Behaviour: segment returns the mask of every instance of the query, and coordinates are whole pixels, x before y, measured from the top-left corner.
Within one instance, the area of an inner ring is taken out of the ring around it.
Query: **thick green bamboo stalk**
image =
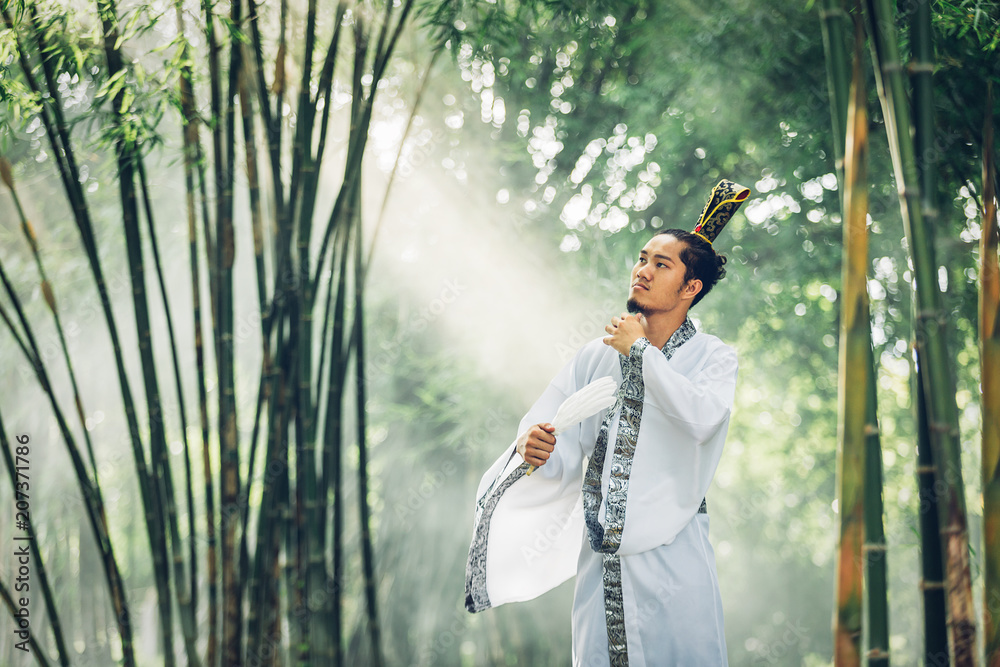
[[[183,3],[179,0],[175,4],[176,17],[182,48],[179,84],[183,145],[186,211],[188,224],[189,265],[191,273],[194,338],[202,460],[205,497],[206,576],[208,591],[207,641],[205,663],[210,667],[216,667],[218,652],[218,576],[216,551],[214,486],[209,448],[209,424],[202,325],[201,288],[197,235],[198,223],[198,212],[195,178],[201,173],[201,183],[204,188],[204,166],[201,159],[201,149],[195,104],[190,46],[185,36]],[[191,605],[197,610],[197,585],[192,585]],[[192,553],[191,582],[197,582],[195,557]],[[203,224],[207,224],[206,197],[202,196]],[[196,529],[191,527],[191,536],[196,535]]]
[[[877,403],[876,368],[869,337],[868,356],[866,362],[868,372],[865,433],[866,451],[864,499],[866,568],[865,575],[865,594],[867,617],[867,636],[866,655],[868,667],[886,667],[890,664],[889,641],[889,615],[887,595],[887,547],[884,534],[883,517],[884,512],[883,491],[883,473]],[[865,312],[865,319],[870,322],[869,312]]]
[[[885,547],[882,519],[882,489],[881,456],[877,425],[877,394],[874,363],[869,330],[868,335],[866,370],[868,374],[866,405],[866,454],[864,488],[865,580],[864,597],[867,614],[866,632],[867,648],[866,654],[870,664],[888,664],[888,632]],[[834,131],[834,155],[842,194],[850,191],[851,187],[844,179],[844,154],[847,131],[846,123],[849,105],[853,107],[865,101],[849,98],[850,58],[846,47],[843,21],[849,17],[842,5],[834,0],[828,0],[821,11],[831,104],[831,115]],[[859,22],[855,19],[854,62],[856,66],[861,60],[860,50],[865,36]],[[870,314],[866,306],[863,320],[870,323]],[[849,209],[842,198],[842,209],[846,218]]]
[[[221,199],[221,190],[225,181],[225,171],[226,157],[223,147],[223,133],[222,91],[221,48],[216,32],[215,3],[211,0],[202,0],[201,6],[204,19],[204,31],[207,46],[209,99],[209,104],[212,153],[212,175],[216,190],[212,193],[217,199]],[[210,217],[207,213],[208,192],[202,191],[206,212],[204,216],[207,266],[209,275],[209,290],[211,305],[213,341],[217,368],[221,357],[220,346],[219,305],[217,301],[219,292],[218,281],[218,266],[215,260],[217,253],[214,245],[223,241],[220,237],[213,240],[213,231]],[[208,178],[203,178],[203,187]]]
[[[982,483],[984,503],[984,625],[987,666],[994,667],[1000,666],[1000,258],[1000,232],[998,228],[996,192],[994,188],[996,171],[992,117],[993,101],[991,85],[987,96],[983,135],[983,215],[980,245],[979,327],[982,427],[981,443],[982,451]]]
[[[323,630],[321,623],[314,619],[307,601],[307,590],[315,590],[323,585],[325,578],[321,552],[316,549],[316,537],[322,528],[318,521],[318,511],[315,428],[312,393],[313,337],[313,318],[312,285],[310,279],[310,251],[316,195],[315,178],[322,156],[312,156],[312,139],[315,110],[311,94],[312,80],[312,65],[316,48],[317,1],[307,0],[302,73],[299,84],[297,125],[292,147],[292,170],[289,200],[298,211],[295,297],[292,303],[297,309],[292,313],[296,344],[295,430],[296,438],[295,509],[295,587],[292,606],[298,638],[292,635],[298,662],[304,664],[310,661]]]
[[[253,428],[250,443],[246,480],[240,508],[241,525],[248,526],[250,494],[254,479],[261,421],[269,392],[272,364],[268,332],[263,315],[267,308],[267,277],[265,251],[266,241],[269,235],[265,233],[264,217],[259,179],[257,135],[255,127],[253,99],[250,88],[250,74],[248,66],[239,80],[239,92],[246,171],[247,176],[254,247],[255,271],[262,340],[262,361]],[[251,580],[248,544],[249,530],[244,529],[240,540],[239,551],[241,582],[245,593]],[[251,623],[248,616],[248,632],[253,632],[251,628],[260,625],[255,621]],[[256,614],[252,602],[247,614]],[[266,102],[257,106],[263,109],[267,106]],[[250,57],[245,57],[243,62],[251,62]]]
[[[278,509],[283,518],[281,525],[285,566],[282,581],[285,587],[284,618],[288,625],[289,643],[287,654],[284,660],[291,664],[302,665],[298,658],[301,648],[297,643],[303,639],[301,628],[296,619],[296,614],[300,613],[297,587],[300,582],[298,578],[299,563],[297,549],[297,522],[294,514],[296,510],[292,486],[299,481],[292,478],[292,458],[286,454],[290,464],[286,468],[286,475],[289,481],[279,499]],[[295,347],[293,318],[289,317],[289,338],[288,355],[282,358],[282,364],[287,370],[289,381],[288,388],[286,426],[282,433],[282,438],[289,438],[287,425],[294,422],[296,409],[295,392],[297,377],[293,355]],[[291,450],[291,442],[288,442],[289,455]]]
[[[948,598],[950,647],[956,666],[975,665],[975,612],[972,599],[970,560],[966,511],[961,469],[958,420],[945,337],[946,314],[941,306],[941,297],[937,284],[933,228],[924,222],[916,158],[910,134],[911,127],[909,106],[898,50],[892,5],[886,0],[866,0],[865,9],[869,25],[878,86],[900,197],[900,204],[913,265],[917,304],[916,315],[916,352],[927,400],[929,429],[940,486],[939,506]],[[933,109],[920,109],[920,113],[930,115]]]
[[[820,14],[826,64],[829,96],[831,101],[831,121],[832,119],[835,163],[839,182],[844,183],[843,163],[844,157],[848,102],[850,95],[851,67],[847,44],[847,31],[845,24],[851,19],[843,6],[843,0],[823,0]]]
[[[216,246],[213,260],[217,270],[216,298],[218,355],[220,476],[220,504],[224,519],[221,526],[222,541],[221,546],[223,611],[222,661],[227,665],[241,663],[243,623],[241,574],[238,569],[237,535],[241,529],[239,512],[241,487],[235,392],[233,271],[235,247],[233,220],[233,188],[235,169],[235,98],[238,93],[242,67],[241,48],[236,39],[230,41],[227,91],[224,107],[212,111],[222,111],[222,116],[215,115],[216,127],[212,130],[216,147],[217,200],[215,224]],[[232,25],[240,27],[242,20],[242,1],[231,2],[229,19]],[[213,91],[222,87],[221,75],[213,84]],[[216,70],[211,76],[219,76]]]
[[[864,505],[867,395],[869,378],[870,337],[867,285],[868,244],[866,223],[868,210],[866,165],[867,155],[867,118],[860,58],[855,57],[845,146],[844,249],[840,338],[839,439],[837,463],[839,535],[837,561],[837,607],[834,624],[834,663],[839,667],[851,667],[861,664],[861,642],[863,626]]]
[[[923,611],[924,663],[928,665],[941,665],[945,667],[950,664],[947,625],[947,603],[938,507],[938,494],[935,490],[936,465],[933,456],[927,419],[927,411],[922,379],[922,371],[914,362],[912,370],[911,393],[915,397],[916,407],[918,512],[921,543],[921,573],[920,586]]]
[[[163,417],[152,350],[151,329],[145,291],[145,273],[140,235],[135,176],[138,153],[134,144],[124,137],[124,116],[130,112],[125,103],[125,91],[123,86],[115,95],[112,103],[114,121],[118,130],[115,146],[118,171],[118,182],[132,291],[134,312],[146,398],[150,436],[150,452],[156,485],[151,489],[150,498],[156,522],[146,522],[153,548],[165,666],[171,667],[176,663],[171,639],[173,634],[173,617],[167,561],[167,528],[172,500],[169,467],[164,464],[167,459]],[[97,0],[98,13],[101,20],[109,78],[124,75],[125,69],[120,49],[117,8],[114,0]]]
[[[923,377],[926,373],[921,369],[916,372],[917,384],[915,388],[918,431],[918,483],[920,490],[922,581],[925,623],[925,661],[929,664],[941,664],[948,661],[947,602],[944,586],[944,572],[939,517],[930,513],[939,511],[935,481],[938,470],[931,442]],[[936,190],[936,171],[932,156],[933,147],[932,56],[933,52],[929,3],[924,0],[918,0],[911,15],[911,36],[913,59],[910,68],[913,83],[914,97],[916,168],[920,182],[921,212],[926,220],[935,221],[939,215],[934,201]],[[920,312],[915,300],[913,311]]]

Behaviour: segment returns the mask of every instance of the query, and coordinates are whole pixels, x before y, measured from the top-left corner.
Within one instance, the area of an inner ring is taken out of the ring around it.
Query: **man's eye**
[[[663,263],[658,263],[657,266],[659,268],[663,268],[667,266]]]

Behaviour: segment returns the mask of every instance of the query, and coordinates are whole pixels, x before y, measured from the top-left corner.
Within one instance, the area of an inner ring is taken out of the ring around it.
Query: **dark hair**
[[[691,307],[696,305],[726,273],[724,268],[726,257],[716,253],[712,245],[699,235],[679,229],[670,229],[661,231],[656,235],[669,234],[685,245],[680,254],[680,258],[686,269],[684,278],[685,282],[695,279],[702,281],[702,288],[694,298]]]

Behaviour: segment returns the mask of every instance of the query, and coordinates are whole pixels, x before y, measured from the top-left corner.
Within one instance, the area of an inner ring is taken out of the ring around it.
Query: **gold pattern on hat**
[[[750,189],[728,180],[723,179],[715,186],[709,199],[693,232],[712,244],[736,211],[750,195]]]

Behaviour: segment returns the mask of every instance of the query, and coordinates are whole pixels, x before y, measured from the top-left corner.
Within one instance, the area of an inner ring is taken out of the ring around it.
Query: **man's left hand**
[[[610,335],[602,339],[604,343],[611,346],[623,355],[627,357],[634,342],[645,335],[644,327],[641,320],[641,315],[629,315],[624,313],[619,317],[612,317],[611,324],[605,327],[605,331]]]

